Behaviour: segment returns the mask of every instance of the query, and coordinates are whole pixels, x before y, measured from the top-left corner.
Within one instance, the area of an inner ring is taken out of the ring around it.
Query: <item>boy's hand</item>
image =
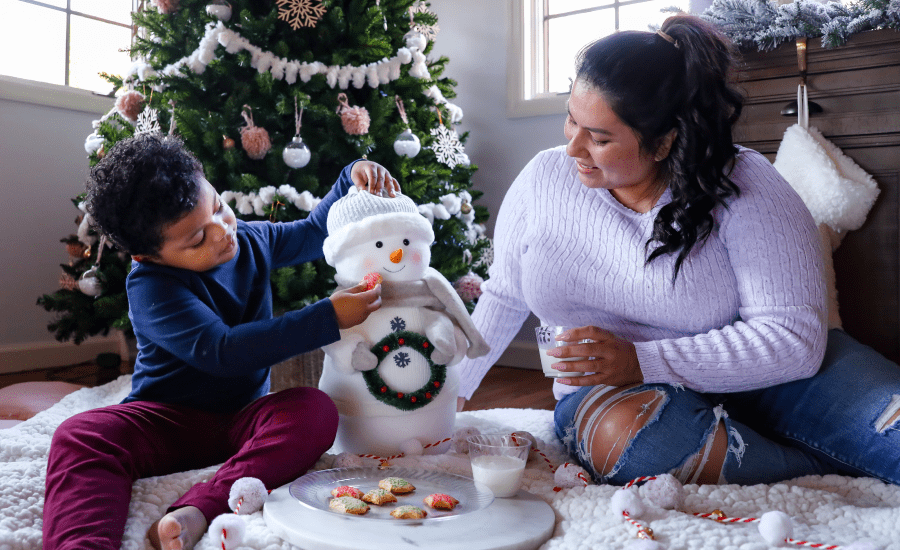
[[[355,186],[361,190],[366,190],[371,193],[377,195],[381,195],[384,190],[389,197],[395,197],[400,190],[400,186],[396,179],[391,176],[387,169],[377,163],[366,160],[362,160],[355,163],[351,170],[351,178]]]
[[[364,282],[353,287],[335,292],[330,298],[334,307],[338,323],[340,329],[347,329],[364,322],[371,313],[381,308],[381,284],[370,290],[366,290],[366,283]]]

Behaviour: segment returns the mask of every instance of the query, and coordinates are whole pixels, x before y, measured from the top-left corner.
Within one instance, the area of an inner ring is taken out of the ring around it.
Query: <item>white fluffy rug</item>
[[[759,517],[765,512],[779,510],[793,517],[794,539],[832,545],[847,545],[865,538],[884,548],[900,550],[900,488],[870,479],[856,479],[837,476],[809,477],[772,485],[741,486],[687,486],[683,512],[649,508],[642,521],[653,529],[661,548],[709,550],[717,549],[764,550],[770,548],[761,537],[755,524],[722,524],[692,516],[690,512],[708,513],[718,508],[731,517]],[[119,402],[130,390],[130,377],[124,376],[104,386],[79,390],[30,420],[0,433],[0,550],[35,550],[41,547],[43,489],[47,455],[53,430],[66,418],[81,411]],[[554,477],[546,460],[534,452],[525,474],[524,488],[546,500],[557,513],[557,525],[552,537],[540,550],[622,548],[636,542],[635,528],[610,512],[610,501],[616,487],[591,485],[554,491]],[[122,548],[132,550],[150,548],[144,537],[147,529],[192,484],[209,479],[216,467],[136,481],[133,489],[130,515]],[[553,433],[552,412],[526,409],[499,409],[458,414],[457,426],[474,426],[483,432],[528,431],[538,439],[539,448],[554,465],[566,460]],[[295,548],[269,532],[260,511],[248,516],[243,548],[274,550]],[[439,456],[394,459],[397,466],[417,466],[466,475],[472,475],[466,455],[450,453]],[[327,453],[316,466],[316,470],[330,468],[335,457]],[[202,550],[213,550],[217,545],[207,534],[197,547]]]

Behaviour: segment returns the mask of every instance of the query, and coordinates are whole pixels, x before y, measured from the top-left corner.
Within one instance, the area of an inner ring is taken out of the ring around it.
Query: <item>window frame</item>
[[[128,25],[71,9],[71,3],[67,0],[65,8],[44,3],[38,0],[15,0],[43,8],[64,12],[66,16],[65,65],[64,84],[55,84],[42,81],[26,79],[0,73],[0,99],[92,113],[104,113],[109,110],[114,102],[113,97],[88,90],[69,86],[70,44],[69,35],[72,15],[86,18],[121,27],[131,28],[133,41],[135,31],[133,25]],[[144,0],[132,0],[132,11],[141,10]]]
[[[509,23],[507,61],[507,118],[514,118],[565,114],[569,92],[534,94],[536,74],[540,74],[534,68],[543,58],[542,52],[543,44],[536,44],[534,38],[542,35],[542,24],[534,14],[533,6],[536,0],[508,0],[508,19]]]

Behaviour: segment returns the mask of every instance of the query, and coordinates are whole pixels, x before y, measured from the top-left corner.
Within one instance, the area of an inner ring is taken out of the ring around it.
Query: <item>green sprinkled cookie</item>
[[[416,488],[410,483],[403,479],[395,477],[389,477],[379,481],[379,487],[397,494],[405,494],[413,492]]]
[[[369,510],[369,506],[361,500],[350,496],[341,496],[343,497],[333,498],[329,503],[329,508],[339,513],[359,515],[365,514]]]

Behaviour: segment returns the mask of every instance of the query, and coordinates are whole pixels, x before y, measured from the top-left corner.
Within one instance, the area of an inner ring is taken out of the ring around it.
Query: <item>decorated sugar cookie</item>
[[[383,456],[397,455],[405,449],[422,447],[427,454],[440,454],[449,449],[455,421],[459,376],[453,367],[465,356],[473,358],[486,354],[489,348],[474,325],[461,299],[443,275],[429,266],[434,233],[430,222],[418,212],[416,204],[406,196],[382,197],[352,189],[330,207],[327,223],[328,235],[323,247],[325,260],[336,269],[335,280],[342,289],[364,283],[373,288],[380,280],[382,306],[363,323],[341,332],[341,340],[323,348],[326,354],[319,386],[336,404],[340,414],[336,444],[340,451]]]
[[[389,514],[392,516],[399,519],[422,519],[427,516],[427,512],[418,507],[411,505],[404,505],[396,508]]]
[[[332,499],[329,503],[329,508],[337,512],[346,514],[361,515],[369,511],[369,506],[361,500],[350,496],[342,496]]]
[[[367,492],[362,496],[362,500],[368,503],[380,506],[388,503],[397,502],[397,497],[389,490],[381,488],[373,489]]]
[[[448,511],[453,509],[459,502],[457,499],[449,495],[441,493],[435,493],[428,496],[424,499],[425,504],[435,509]]]
[[[348,496],[356,498],[361,499],[364,493],[359,489],[355,487],[345,485],[336,488],[331,491],[332,496],[337,498],[339,497]]]
[[[390,491],[395,494],[407,494],[412,492],[416,489],[411,483],[403,479],[396,477],[389,477],[379,481],[379,488]]]

